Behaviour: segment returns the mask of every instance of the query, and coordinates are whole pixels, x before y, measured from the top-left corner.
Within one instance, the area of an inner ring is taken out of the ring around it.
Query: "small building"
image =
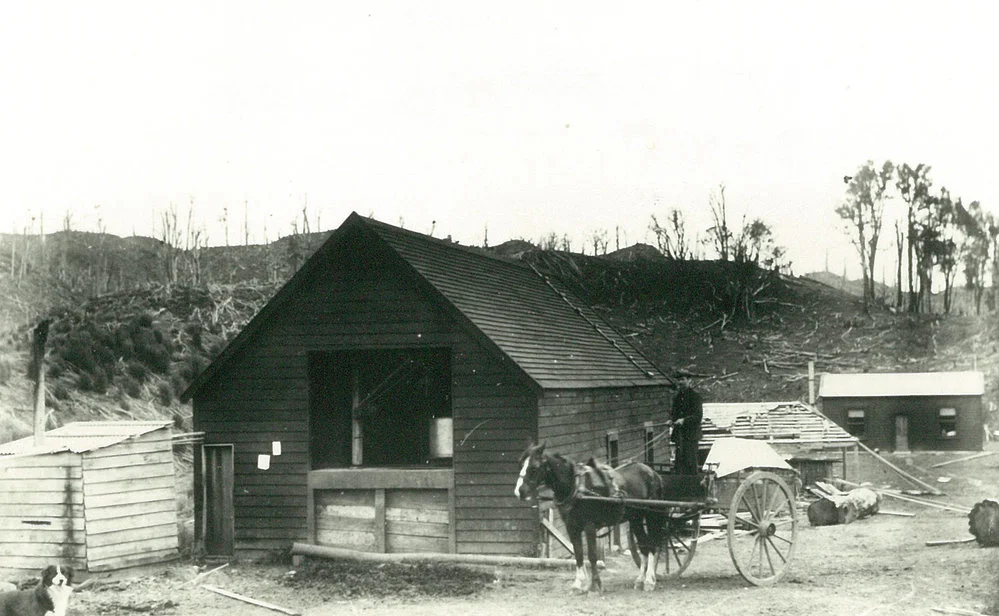
[[[352,213],[181,396],[193,401],[194,430],[204,433],[204,445],[195,457],[195,502],[199,536],[209,554],[257,553],[286,550],[296,541],[375,552],[427,552],[532,555],[538,552],[540,525],[538,510],[514,497],[519,457],[528,444],[545,441],[551,450],[574,458],[595,455],[614,461],[654,443],[653,424],[668,419],[671,383],[667,376],[559,281],[531,265],[361,217]]]
[[[984,438],[984,412],[983,408],[984,376],[980,371],[961,372],[895,373],[827,374],[822,376],[819,397],[823,413],[871,448],[897,452],[916,450],[961,451],[977,451],[982,449]]]
[[[845,478],[848,464],[847,453],[856,450],[858,440],[812,406],[800,401],[784,402],[704,403],[703,410],[701,451],[707,451],[717,439],[732,437],[765,441],[798,472],[806,485],[820,479],[835,477]]]
[[[48,564],[59,563],[93,573],[164,561],[179,556],[174,466],[170,422],[74,422],[45,433],[43,442],[36,445],[33,436],[0,445],[0,572],[35,575]]]

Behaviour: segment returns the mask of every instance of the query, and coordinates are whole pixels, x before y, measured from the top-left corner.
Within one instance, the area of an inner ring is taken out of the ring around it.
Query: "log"
[[[987,499],[975,504],[968,515],[969,521],[969,531],[982,547],[999,546],[999,500]]]
[[[865,487],[858,487],[846,493],[837,493],[827,489],[822,492],[823,498],[811,504],[807,511],[809,522],[814,526],[819,526],[839,524],[848,524],[854,521],[877,513],[880,506],[881,496],[875,491]]]
[[[411,563],[415,562],[510,566],[520,566],[554,568],[575,568],[575,559],[540,558],[478,554],[412,553],[393,553],[361,552],[355,550],[295,542],[292,547],[292,554],[332,559],[352,560],[362,562],[399,563]]]
[[[963,462],[993,455],[997,453],[996,451],[985,452],[979,453],[969,456],[947,461],[931,465],[930,468],[936,468],[944,466],[951,464]]]

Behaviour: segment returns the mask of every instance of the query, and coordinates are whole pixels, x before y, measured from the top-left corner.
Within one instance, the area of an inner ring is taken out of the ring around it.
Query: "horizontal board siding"
[[[175,557],[178,553],[176,502],[176,478],[169,429],[164,429],[106,448],[85,453],[82,462],[84,473],[82,490],[85,501],[88,567],[93,571],[119,569],[136,564],[147,564]]]
[[[83,516],[82,473],[79,454],[64,453],[3,459],[0,469],[0,571],[16,572],[22,576],[26,574],[37,575],[38,571],[54,561],[62,562],[70,566],[85,567],[85,524]]]
[[[627,389],[615,388],[596,390],[562,390],[546,393],[540,404],[538,420],[539,439],[548,444],[548,450],[576,460],[583,460],[592,456],[606,460],[605,436],[612,430],[618,434],[619,461],[633,457],[642,461],[644,446],[644,423],[650,421],[660,423],[669,419],[669,391],[663,387],[644,387]]]
[[[319,490],[315,491],[316,521],[316,544],[366,551],[376,551],[377,543],[375,528],[376,509],[374,490]]]

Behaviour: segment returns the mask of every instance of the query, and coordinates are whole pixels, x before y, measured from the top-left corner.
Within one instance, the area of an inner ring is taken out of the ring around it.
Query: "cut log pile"
[[[856,520],[878,513],[880,507],[881,497],[879,493],[867,487],[859,487],[843,492],[830,484],[822,482],[816,482],[815,486],[810,487],[809,491],[821,498],[808,506],[807,513],[810,524],[814,526],[821,526],[851,523]]]

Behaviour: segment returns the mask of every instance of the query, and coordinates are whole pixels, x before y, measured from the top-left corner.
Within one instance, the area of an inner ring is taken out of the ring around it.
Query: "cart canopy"
[[[722,477],[750,468],[785,469],[793,470],[791,466],[764,441],[738,438],[722,438],[714,442],[707,456],[704,467],[707,469],[716,464],[716,477]]]

